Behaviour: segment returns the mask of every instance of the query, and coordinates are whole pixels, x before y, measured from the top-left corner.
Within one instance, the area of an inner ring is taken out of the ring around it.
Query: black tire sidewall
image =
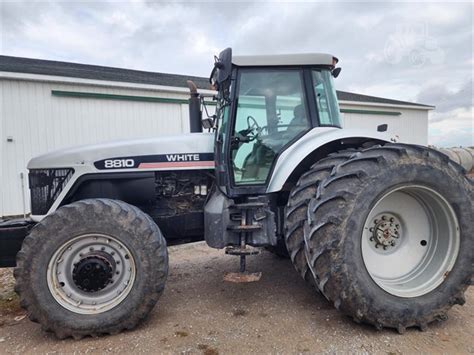
[[[316,194],[318,186],[323,180],[329,176],[334,167],[343,162],[348,160],[352,155],[356,153],[356,149],[347,149],[338,152],[326,157],[312,165],[310,169],[307,173],[300,177],[297,185],[291,190],[287,204],[285,207],[284,234],[284,240],[289,256],[293,255],[292,262],[296,270],[305,280],[318,289],[314,283],[314,279],[308,266],[304,249],[305,248],[304,235],[304,223],[307,219],[309,202]],[[297,206],[293,212],[289,213],[293,206]],[[299,209],[303,210],[297,215]]]

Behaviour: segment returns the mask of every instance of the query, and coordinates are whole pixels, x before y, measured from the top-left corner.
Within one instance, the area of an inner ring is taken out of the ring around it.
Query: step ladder
[[[240,212],[240,225],[229,225],[227,228],[228,231],[239,234],[240,246],[227,246],[224,252],[229,255],[240,256],[240,270],[236,273],[228,273],[224,275],[224,281],[238,283],[256,282],[260,280],[262,272],[250,273],[246,271],[246,257],[252,255],[256,255],[260,254],[260,249],[251,246],[246,244],[247,239],[253,232],[261,230],[263,228],[262,224],[257,222],[258,218],[254,218],[254,214],[249,212],[254,211],[260,208],[266,207],[266,204],[261,202],[249,202],[245,203],[233,205],[232,208]]]

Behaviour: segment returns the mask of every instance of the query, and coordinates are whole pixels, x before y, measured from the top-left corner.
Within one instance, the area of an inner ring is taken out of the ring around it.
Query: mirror
[[[219,57],[215,57],[214,67],[212,71],[209,79],[210,83],[214,86],[216,90],[219,90],[220,86],[229,79],[231,74],[232,68],[232,48],[225,48],[219,55]]]

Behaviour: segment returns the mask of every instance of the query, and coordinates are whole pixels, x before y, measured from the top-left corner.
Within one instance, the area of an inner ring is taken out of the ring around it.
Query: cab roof
[[[268,55],[237,56],[232,56],[232,64],[239,66],[282,66],[305,65],[316,65],[333,66],[338,62],[337,58],[330,54],[320,53],[307,53],[305,54],[290,54]]]

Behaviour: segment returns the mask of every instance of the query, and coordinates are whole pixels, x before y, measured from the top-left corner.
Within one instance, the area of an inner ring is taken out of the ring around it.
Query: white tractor
[[[328,54],[282,55],[233,57],[230,47],[219,54],[209,80],[216,91],[216,115],[202,118],[202,107],[212,99],[201,96],[191,82],[190,117],[191,133],[173,137],[127,141],[73,148],[49,153],[32,159],[28,164],[32,214],[28,220],[0,224],[0,266],[15,266],[16,289],[30,318],[61,338],[114,333],[133,328],[147,316],[162,294],[168,271],[167,241],[175,243],[205,239],[209,246],[240,257],[240,271],[224,276],[227,281],[244,282],[259,280],[260,274],[246,271],[246,257],[260,252],[262,248],[289,255],[298,273],[339,310],[359,322],[396,329],[402,334],[407,327],[425,328],[432,321],[445,319],[451,306],[465,303],[463,294],[472,281],[474,240],[473,183],[464,174],[462,167],[440,152],[422,146],[393,143],[386,135],[386,125],[380,125],[377,132],[343,129],[333,82],[340,71],[335,57]]]

